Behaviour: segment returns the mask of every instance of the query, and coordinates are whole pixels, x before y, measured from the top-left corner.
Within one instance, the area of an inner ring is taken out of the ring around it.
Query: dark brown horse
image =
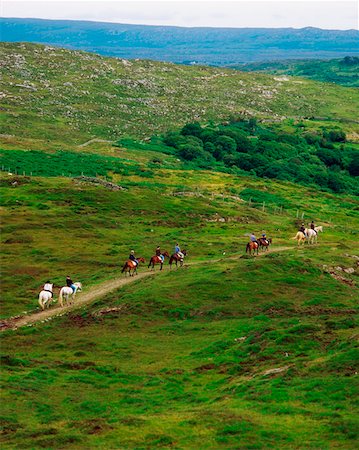
[[[268,251],[269,245],[272,244],[272,240],[271,238],[265,239],[267,238],[260,238],[258,239],[259,243],[259,246],[261,250]]]
[[[256,251],[258,256],[258,250],[259,246],[257,242],[255,242],[251,241],[247,243],[246,249],[246,253],[252,254],[252,250],[254,255]]]
[[[162,270],[164,261],[160,256],[156,255],[155,255],[151,257],[148,265],[148,269],[152,264],[152,269],[154,270],[155,263],[156,264],[160,264],[160,270]],[[169,253],[166,251],[165,251],[161,253],[164,257],[168,257],[169,259]]]
[[[129,276],[135,276],[133,275],[137,274],[137,266],[135,262],[131,260],[127,260],[122,269],[121,273],[125,273],[125,274],[129,273]],[[145,263],[145,258],[141,257],[137,258],[137,259],[139,263]]]
[[[169,264],[171,269],[174,262],[177,268],[178,268],[178,262],[181,268],[183,266],[183,262],[184,258],[181,258],[177,253],[173,254],[172,254],[169,260]],[[187,254],[186,250],[182,250],[182,253],[184,256],[185,257]]]

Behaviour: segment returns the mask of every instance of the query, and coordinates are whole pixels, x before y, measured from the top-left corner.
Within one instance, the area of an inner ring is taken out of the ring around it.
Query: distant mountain
[[[94,52],[104,55],[132,59],[136,58],[158,60],[189,64],[201,64],[225,66],[243,62],[295,59],[322,58],[326,59],[343,57],[347,55],[358,56],[359,31],[353,30],[342,31],[338,30],[324,30],[310,27],[301,29],[285,28],[278,29],[254,28],[189,28],[177,27],[132,25],[98,22],[3,18],[0,22],[0,40],[7,42],[25,42],[40,43]]]
[[[234,66],[232,67],[242,71],[257,72],[262,72],[277,75],[283,75],[298,76],[326,82],[330,82],[350,87],[359,87],[359,57],[351,56],[347,56],[341,59],[323,60],[293,60],[289,61],[285,60],[280,61],[248,63]]]

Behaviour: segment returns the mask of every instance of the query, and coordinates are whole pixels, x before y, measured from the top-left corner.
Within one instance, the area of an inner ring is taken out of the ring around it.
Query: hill
[[[158,244],[169,251],[178,239],[189,255],[183,270],[166,270],[122,287],[82,309],[26,328],[2,333],[2,448],[147,447],[212,448],[245,447],[266,448],[280,444],[281,448],[356,447],[357,420],[354,410],[357,310],[356,268],[358,203],[352,196],[325,193],[288,183],[215,173],[164,168],[149,172],[138,170],[111,177],[125,189],[116,191],[90,180],[2,175],[3,225],[2,229],[3,317],[35,310],[38,289],[47,278],[61,285],[67,272],[83,282],[85,291],[120,277],[120,269],[131,248],[148,259]],[[291,238],[298,227],[298,212],[324,226],[318,245],[299,249]],[[248,232],[264,230],[273,238],[273,247],[267,256],[243,257]],[[138,165],[136,152],[123,155],[130,170]],[[244,201],[250,191],[253,201]],[[255,203],[265,197],[266,203]],[[354,269],[351,275],[343,270]]]
[[[238,65],[237,68],[242,71],[252,71],[268,73],[275,75],[285,75],[303,77],[325,82],[330,82],[339,84],[350,87],[359,87],[359,58],[346,56],[342,59],[324,60],[304,60],[278,61],[254,63]]]
[[[205,121],[212,120],[216,121],[241,116],[255,116],[262,120],[279,122],[287,118],[295,120],[306,118],[328,119],[332,125],[341,123],[345,130],[355,138],[358,126],[355,118],[359,116],[359,92],[352,89],[300,79],[292,79],[261,74],[251,74],[230,70],[196,66],[192,67],[149,61],[131,61],[106,58],[93,54],[30,44],[10,44],[4,43],[0,46],[2,85],[1,140],[7,148],[61,148],[78,146],[94,138],[114,141],[125,135],[144,138],[194,120]]]
[[[252,28],[237,29],[233,28],[187,28],[179,27],[134,25],[98,22],[2,18],[0,22],[2,33],[1,40],[11,42],[27,42],[40,43],[93,52],[104,55],[130,59],[136,58],[167,61],[179,63],[198,63],[208,65],[224,65],[242,62],[297,58],[333,58],[348,55],[358,55],[357,45],[359,34],[358,30],[326,30],[310,27],[301,29],[285,28],[280,29]]]
[[[358,418],[355,408],[358,320],[358,200],[344,188],[335,193],[276,179],[260,178],[261,164],[246,172],[219,152],[251,142],[249,151],[233,161],[241,163],[262,150],[262,164],[273,163],[281,170],[271,175],[310,176],[320,171],[348,177],[358,171],[357,144],[353,143],[357,130],[358,95],[355,89],[310,81],[202,67],[190,67],[146,61],[117,60],[86,53],[28,44],[2,44],[2,91],[1,251],[2,283],[1,359],[2,385],[1,448],[198,448],[334,448],[357,449]],[[62,287],[67,273],[83,283],[85,297],[105,285],[122,287],[66,310],[51,306],[58,317],[36,321],[38,293],[47,279]],[[172,253],[176,241],[189,252],[183,268],[171,271],[166,260],[164,270],[123,285],[121,268],[131,249],[148,261],[157,246]],[[301,247],[292,239],[301,223],[313,220],[324,227],[316,245]],[[259,235],[264,231],[274,240],[269,252],[254,257],[244,253],[250,231]],[[200,154],[213,148],[213,170],[203,169],[183,142]],[[20,329],[5,329],[10,316],[32,316],[36,322]],[[155,132],[166,132],[145,142],[127,137],[149,137]],[[288,155],[294,156],[292,171],[284,171]],[[184,123],[198,119],[203,123],[185,125],[186,136],[181,129]],[[241,134],[230,128],[234,124],[243,127]],[[212,148],[205,140],[216,136]]]

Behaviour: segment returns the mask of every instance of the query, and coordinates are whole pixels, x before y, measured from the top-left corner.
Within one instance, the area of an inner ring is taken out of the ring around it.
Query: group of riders
[[[61,286],[57,286],[49,280],[44,284],[43,291],[51,293],[51,297],[53,297],[53,288],[61,288]],[[71,288],[74,294],[76,293],[77,287],[73,282],[70,276],[68,276],[70,275],[66,276],[66,286]]]
[[[264,231],[261,236],[258,240],[254,233],[252,232],[249,238],[251,243],[256,243],[258,246],[263,245],[268,246],[272,239],[268,239]],[[56,286],[49,280],[44,284],[43,291],[51,293],[51,297],[53,297],[53,288],[62,286]],[[177,242],[174,249],[174,253],[178,258],[179,260],[183,261],[185,255],[181,251],[180,247]],[[69,275],[66,278],[66,286],[72,289],[74,295],[76,293],[77,287],[74,283]],[[137,268],[139,262],[135,255],[135,251],[131,250],[128,258]],[[157,246],[155,250],[155,255],[162,260],[162,264],[165,257],[161,250],[160,246]],[[307,234],[306,229],[304,223],[302,223],[298,231],[302,232],[307,239]],[[317,233],[313,219],[310,224],[310,228]]]
[[[42,290],[51,294],[51,298],[53,298],[53,288],[61,288],[61,286],[57,286],[48,279],[44,285]],[[66,278],[66,286],[72,289],[74,295],[78,288],[74,283],[69,275]],[[178,259],[183,261],[185,255],[181,251],[180,247],[178,243],[176,243],[174,253],[178,258]],[[134,263],[137,267],[139,263],[135,255],[135,251],[131,249],[128,259]],[[160,246],[156,246],[155,255],[158,256],[164,263],[164,257],[165,257],[161,251]]]
[[[176,243],[174,251],[174,254],[178,256],[179,260],[183,260],[185,255],[181,251],[180,247],[178,243]],[[157,246],[155,250],[155,256],[159,257],[162,261],[162,263],[164,262],[165,256],[162,252],[160,246]],[[133,262],[136,266],[137,267],[139,263],[139,262],[135,255],[135,251],[131,250],[130,254],[128,259]]]
[[[307,232],[304,224],[303,222],[298,230],[299,231],[303,233],[306,238],[308,237],[307,234]],[[318,234],[315,228],[315,225],[313,219],[312,222],[310,224],[310,229],[311,229],[317,234]]]

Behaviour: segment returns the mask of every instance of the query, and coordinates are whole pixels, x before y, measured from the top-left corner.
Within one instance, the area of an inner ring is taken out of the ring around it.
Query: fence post
[[[301,218],[303,221],[304,217],[304,213],[303,211]]]
[[[264,212],[265,210],[265,201],[263,201],[262,211]]]

